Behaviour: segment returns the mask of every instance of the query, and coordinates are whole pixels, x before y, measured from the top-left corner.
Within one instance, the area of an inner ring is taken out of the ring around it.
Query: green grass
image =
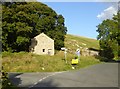
[[[8,55],[7,56],[3,54],[2,65],[3,63],[4,69],[5,71],[10,72],[48,72],[61,71],[72,70],[71,59],[75,58],[74,57],[72,54],[68,54],[67,57],[68,64],[67,62],[67,65],[64,59],[64,53],[62,52],[60,52],[53,56],[41,55],[37,55],[29,53],[22,52],[20,53],[11,53]],[[81,60],[77,66],[76,67],[77,69],[85,67],[89,65],[91,65],[95,64],[100,63],[98,59],[93,58],[95,57],[88,56],[90,57],[81,57],[80,60]],[[42,70],[43,66],[45,70]]]
[[[65,47],[71,49],[71,50],[75,50],[79,47],[76,46],[76,44],[81,47],[84,48],[91,48],[99,50],[99,41],[94,39],[87,38],[79,36],[76,36],[68,34],[69,35],[66,35],[65,43]],[[87,45],[84,45],[85,44]]]
[[[54,56],[42,55],[36,55],[31,53],[23,52],[16,53],[4,52],[2,54],[2,64],[4,68],[5,71],[10,72],[46,72],[63,71],[72,70],[71,60],[76,56],[74,52],[78,47],[77,48],[76,44],[83,48],[90,48],[99,49],[99,44],[97,40],[93,39],[91,39],[83,37],[70,35],[68,35],[70,34],[66,35],[65,43],[65,47],[72,50],[73,51],[72,53],[68,52],[67,55],[67,63],[68,61],[67,65],[64,59],[64,52],[62,51],[57,51],[55,55]],[[80,58],[80,62],[76,65],[76,69],[78,69],[91,65],[95,64],[100,63],[100,61],[94,57],[92,56],[85,56],[87,57],[81,56]],[[43,67],[44,69],[44,70],[42,69]],[[82,45],[85,44],[87,45]]]

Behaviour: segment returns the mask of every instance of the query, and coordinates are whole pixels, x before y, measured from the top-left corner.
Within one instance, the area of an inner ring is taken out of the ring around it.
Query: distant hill
[[[86,48],[87,49],[99,50],[99,41],[98,40],[85,37],[77,36],[69,34],[67,34],[65,40],[65,47],[73,51],[75,51],[77,48],[84,49]]]

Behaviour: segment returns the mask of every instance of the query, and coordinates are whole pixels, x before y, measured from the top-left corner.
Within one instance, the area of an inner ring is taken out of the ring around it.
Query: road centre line
[[[53,76],[60,73],[67,72],[65,71],[61,72],[56,72],[52,74],[45,77],[44,77],[37,82],[36,82],[32,85],[28,87],[29,89],[33,87],[39,83],[40,82],[44,80],[49,77]]]

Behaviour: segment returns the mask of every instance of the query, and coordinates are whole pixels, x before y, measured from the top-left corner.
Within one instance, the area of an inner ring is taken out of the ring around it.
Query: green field
[[[72,70],[71,60],[74,58],[75,58],[76,55],[68,52],[67,55],[67,63],[65,62],[64,57],[64,52],[62,51],[56,51],[55,55],[54,56],[44,55],[36,55],[31,53],[23,52],[15,53],[3,52],[2,55],[2,64],[4,68],[5,71],[10,72],[46,72],[61,71]],[[71,46],[75,44],[71,43],[70,45],[70,42],[74,41],[72,40],[76,40],[77,44],[81,46],[82,47],[88,47],[92,48],[99,49],[98,41],[95,41],[97,40],[81,37],[69,35],[66,35],[65,44],[66,48],[68,48],[74,50],[78,47],[74,46]],[[80,62],[76,65],[76,69],[83,68],[83,67],[87,67],[87,66],[95,64],[100,63],[100,61],[94,57],[92,56],[81,56],[80,58]],[[82,43],[86,44],[86,46],[82,45]]]
[[[99,41],[94,39],[84,37],[78,36],[76,36],[68,34],[67,36],[66,34],[65,45],[66,47],[74,50],[78,48],[77,45],[83,48],[91,48],[99,50]]]

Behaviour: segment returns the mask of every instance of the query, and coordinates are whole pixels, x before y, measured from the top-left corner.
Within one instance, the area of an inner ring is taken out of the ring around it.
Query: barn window
[[[45,52],[45,49],[43,49],[43,52]]]

